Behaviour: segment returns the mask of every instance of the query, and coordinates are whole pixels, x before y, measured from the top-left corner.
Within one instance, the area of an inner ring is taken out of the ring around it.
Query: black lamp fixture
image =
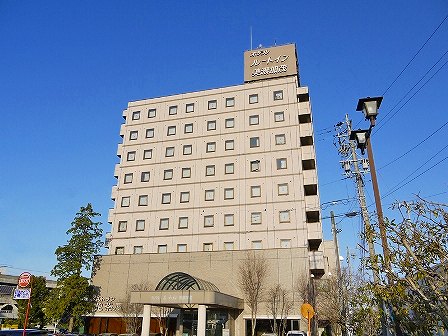
[[[371,127],[375,126],[375,121],[377,117],[378,113],[378,110],[381,104],[383,97],[379,96],[381,97],[368,97],[359,99],[356,111],[363,111],[366,120],[370,120],[371,126]]]
[[[357,146],[361,151],[362,155],[364,155],[366,147],[367,147],[367,140],[370,135],[370,129],[366,130],[365,130],[357,129],[359,130],[354,130],[350,132],[350,138],[348,139],[356,141],[357,145]]]

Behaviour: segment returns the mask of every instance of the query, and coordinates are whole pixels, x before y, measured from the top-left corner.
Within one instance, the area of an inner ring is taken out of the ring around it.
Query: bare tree
[[[127,333],[137,334],[138,330],[141,326],[140,316],[143,312],[143,304],[139,304],[131,303],[130,297],[132,291],[145,291],[149,290],[149,286],[144,283],[139,284],[135,284],[130,286],[127,291],[124,299],[120,306],[120,311],[123,317],[123,320],[125,324]]]
[[[290,294],[286,289],[282,288],[280,284],[277,285],[269,289],[267,293],[267,311],[272,317],[271,327],[273,332],[278,335],[284,335],[286,328],[287,317],[291,310],[293,306],[293,302]],[[280,320],[280,325],[278,325],[278,320]]]
[[[251,312],[251,318],[252,336],[255,336],[256,320],[259,304],[263,299],[265,293],[267,276],[269,272],[267,260],[261,254],[257,254],[253,251],[247,251],[245,259],[242,260],[239,266],[238,283],[240,289],[243,294],[245,301]]]
[[[159,324],[159,332],[164,336],[166,336],[168,332],[168,327],[167,323],[169,315],[172,311],[173,310],[172,308],[164,307],[155,307],[154,306],[153,311],[155,314]]]

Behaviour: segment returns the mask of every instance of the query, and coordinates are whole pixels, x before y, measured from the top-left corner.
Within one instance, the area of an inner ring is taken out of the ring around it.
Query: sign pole
[[[25,336],[26,334],[26,330],[28,322],[29,312],[31,304],[31,300],[32,284],[32,275],[30,278],[30,292],[28,300],[26,312],[24,324],[22,336]]]
[[[308,310],[308,336],[312,335],[311,334],[311,322],[310,313]]]

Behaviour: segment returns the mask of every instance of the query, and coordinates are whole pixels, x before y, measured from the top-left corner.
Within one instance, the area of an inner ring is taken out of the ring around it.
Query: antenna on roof
[[[250,50],[254,49],[253,48],[252,32],[252,26],[250,26]]]

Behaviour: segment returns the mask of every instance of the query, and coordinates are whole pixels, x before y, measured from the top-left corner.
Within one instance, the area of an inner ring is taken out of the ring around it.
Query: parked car
[[[22,336],[23,334],[23,329],[10,329],[6,330],[0,330],[0,336]],[[39,336],[48,336],[48,332],[46,330],[32,329],[26,329],[25,332],[26,335]]]
[[[286,336],[307,336],[307,333],[303,331],[299,331],[293,330],[292,331],[288,331]]]

